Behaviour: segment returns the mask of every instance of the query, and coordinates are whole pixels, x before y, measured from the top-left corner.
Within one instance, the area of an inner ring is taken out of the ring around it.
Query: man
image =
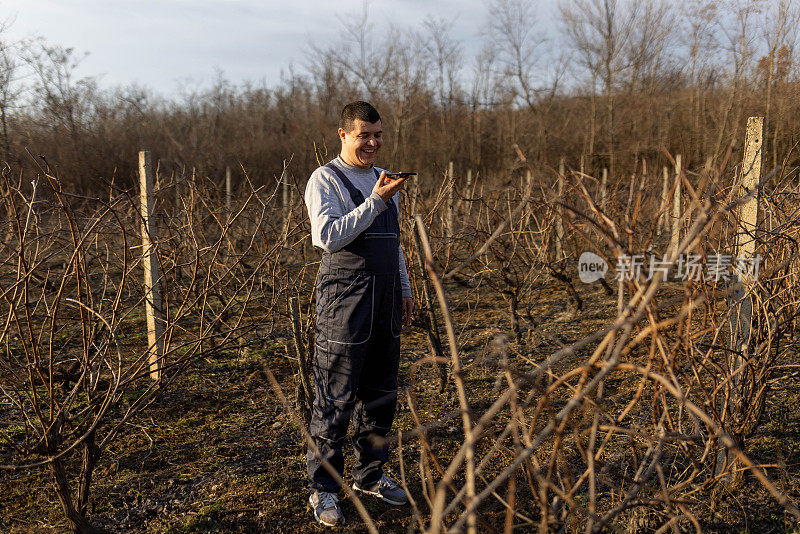
[[[344,106],[338,131],[341,142],[341,153],[336,159],[314,171],[306,187],[305,200],[311,223],[312,243],[323,251],[316,287],[316,335],[313,365],[315,392],[310,433],[320,454],[308,453],[308,477],[312,494],[309,499],[316,521],[332,526],[344,521],[338,502],[339,485],[323,464],[323,459],[342,476],[344,468],[342,448],[352,416],[354,429],[353,442],[358,456],[352,470],[355,490],[396,505],[407,504],[408,496],[396,482],[384,474],[382,469],[388,458],[388,447],[385,442],[395,414],[401,326],[410,322],[413,302],[399,235],[398,193],[407,178],[392,179],[373,165],[382,144],[381,118],[376,109],[366,102],[358,101]]]

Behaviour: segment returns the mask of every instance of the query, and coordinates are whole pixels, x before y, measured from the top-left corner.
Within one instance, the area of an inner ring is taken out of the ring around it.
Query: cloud
[[[79,70],[80,75],[101,76],[102,85],[144,84],[165,93],[170,93],[181,79],[212,80],[216,67],[221,68],[232,82],[265,79],[269,85],[277,83],[290,64],[304,64],[309,42],[325,47],[340,40],[343,32],[341,21],[361,14],[362,0],[284,2],[244,0],[140,0],[136,2],[116,0],[12,0],[0,2],[0,8],[15,19],[4,37],[14,39],[35,35],[43,36],[51,43],[91,53]],[[375,0],[369,4],[371,22],[376,30],[383,31],[392,25],[402,30],[418,28],[427,16],[450,19],[459,14],[454,31],[459,38],[468,39],[476,33],[484,7],[482,2],[402,0]]]

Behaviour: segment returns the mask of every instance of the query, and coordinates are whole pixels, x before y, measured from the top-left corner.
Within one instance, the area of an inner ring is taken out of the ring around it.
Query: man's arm
[[[347,207],[333,183],[333,177],[328,175],[321,169],[317,169],[312,175],[306,187],[305,200],[311,223],[312,244],[328,252],[336,252],[350,243],[372,224],[375,218],[387,207],[380,195],[374,192],[359,206],[352,211],[346,212]]]
[[[333,184],[333,178],[325,174],[321,167],[313,173],[306,187],[305,199],[311,222],[312,244],[328,252],[336,252],[351,242],[370,226],[377,215],[386,209],[386,202],[402,188],[407,178],[403,177],[392,180],[386,180],[385,173],[381,173],[374,186],[371,195],[359,206],[347,213],[344,201]]]

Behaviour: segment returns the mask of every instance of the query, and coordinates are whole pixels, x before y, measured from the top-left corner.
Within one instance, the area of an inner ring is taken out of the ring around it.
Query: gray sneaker
[[[396,481],[384,474],[383,473],[381,478],[376,484],[369,488],[362,488],[356,483],[353,484],[353,489],[365,494],[377,497],[386,502],[393,505],[404,505],[409,502],[409,498],[406,492]]]
[[[334,493],[328,492],[314,491],[309,498],[309,503],[313,510],[315,520],[327,526],[334,526],[344,523],[344,517],[338,504],[338,496]]]

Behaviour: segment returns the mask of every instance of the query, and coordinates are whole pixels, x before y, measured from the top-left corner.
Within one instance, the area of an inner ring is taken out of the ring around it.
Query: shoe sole
[[[387,498],[378,492],[365,490],[360,488],[354,483],[352,487],[355,491],[363,494],[379,498],[381,500],[389,504],[397,506],[402,506],[408,504],[408,501],[395,501]]]
[[[345,523],[344,519],[341,520],[334,523],[328,523],[324,521],[318,516],[315,505],[312,500],[313,496],[309,496],[308,502],[310,506],[316,521],[321,524],[329,527],[333,527],[341,525]]]

